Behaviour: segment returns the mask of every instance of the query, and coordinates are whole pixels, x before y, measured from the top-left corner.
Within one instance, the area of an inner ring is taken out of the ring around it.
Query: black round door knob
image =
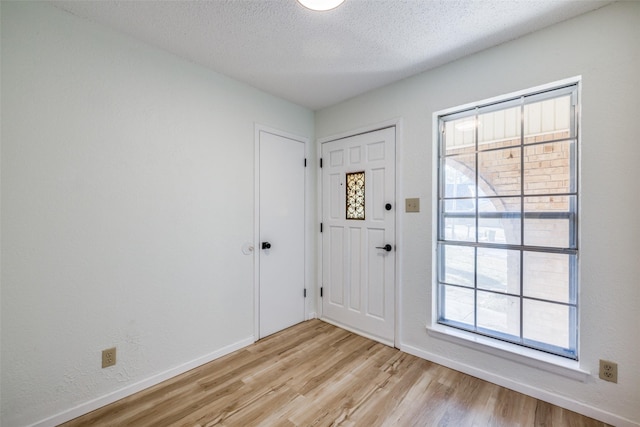
[[[271,244],[268,242],[262,242],[261,247],[264,251],[264,249],[269,249],[271,248]]]
[[[389,211],[392,209],[392,205],[389,203],[388,202],[385,206],[385,208],[388,212]]]

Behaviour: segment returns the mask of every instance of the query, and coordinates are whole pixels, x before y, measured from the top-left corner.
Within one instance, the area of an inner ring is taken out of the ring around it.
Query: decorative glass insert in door
[[[360,172],[350,173],[346,173],[346,219],[363,220],[365,219],[365,171]]]

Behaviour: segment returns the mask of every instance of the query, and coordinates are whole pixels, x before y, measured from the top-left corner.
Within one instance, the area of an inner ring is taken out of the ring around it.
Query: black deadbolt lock
[[[271,248],[271,244],[268,242],[262,242],[262,249],[269,249]]]

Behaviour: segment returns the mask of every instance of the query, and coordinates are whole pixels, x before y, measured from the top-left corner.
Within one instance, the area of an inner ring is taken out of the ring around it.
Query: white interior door
[[[258,256],[259,283],[258,287],[259,297],[259,339],[298,323],[304,321],[304,280],[305,246],[304,241],[305,195],[304,142],[299,141],[261,130],[259,134],[259,240],[256,249]]]
[[[322,317],[329,321],[361,333],[389,345],[394,345],[395,296],[395,127],[385,129],[328,142],[322,144],[322,224]]]

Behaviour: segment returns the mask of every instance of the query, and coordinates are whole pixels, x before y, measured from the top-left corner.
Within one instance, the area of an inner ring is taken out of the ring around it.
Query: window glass
[[[477,305],[478,317],[477,321],[478,329],[499,336],[502,334],[516,338],[520,336],[520,299],[517,297],[481,291],[477,291],[477,296],[478,300]]]
[[[446,303],[441,306],[443,311],[442,314],[448,321],[461,326],[472,327],[474,323],[474,314],[475,310],[474,305],[474,293],[473,289],[467,289],[458,287],[442,285],[441,290],[443,295],[443,299]]]
[[[552,301],[571,303],[575,303],[575,294],[571,288],[571,276],[573,272],[572,266],[575,262],[575,255],[540,252],[523,252],[523,293],[525,297],[536,298]]]
[[[438,253],[436,258],[439,284],[437,298],[439,323],[571,358],[577,359],[577,296],[578,156],[578,135],[576,123],[577,84],[511,98],[451,114],[440,116],[438,192]]]
[[[573,163],[576,156],[574,152],[575,144],[573,141],[560,141],[558,142],[531,145],[524,147],[524,193],[528,195],[537,194],[545,194],[568,193],[574,191],[576,178]]]
[[[517,197],[508,197],[506,198],[482,198],[478,199],[478,231],[479,241],[483,242],[501,244],[519,244],[521,240],[521,198]]]
[[[521,147],[510,148],[479,152],[478,154],[478,172],[480,181],[478,185],[483,185],[491,191],[492,195],[501,196],[519,195],[521,192]]]
[[[477,288],[482,289],[511,294],[518,295],[520,291],[520,252],[515,250],[486,248],[477,248]]]
[[[448,245],[442,245],[442,257],[446,260],[443,266],[444,273],[443,282],[450,284],[473,287],[474,283],[474,249],[469,247]]]
[[[365,220],[365,172],[346,173],[346,219]]]
[[[511,108],[507,107],[478,115],[478,148],[481,150],[486,150],[504,147],[520,145],[521,125],[521,106],[516,106]]]

